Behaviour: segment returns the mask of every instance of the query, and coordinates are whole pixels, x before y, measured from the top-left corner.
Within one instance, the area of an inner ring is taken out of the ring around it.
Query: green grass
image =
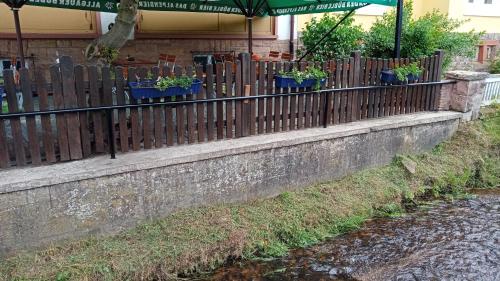
[[[412,202],[421,197],[435,197],[448,198],[448,194],[462,198],[467,187],[493,188],[500,185],[500,109],[488,109],[483,120],[462,125],[454,138],[426,154],[405,156],[417,162],[417,171],[413,176],[403,168],[398,157],[390,166],[362,171],[336,181],[321,183],[296,192],[286,192],[275,198],[243,204],[224,205],[186,210],[108,238],[90,238],[79,241],[65,243],[34,252],[21,253],[0,262],[0,280],[150,280],[169,280],[180,274],[202,273],[218,267],[229,257],[242,257],[246,259],[268,258],[285,255],[292,248],[309,246],[339,234],[357,229],[366,219],[376,216],[397,216],[403,214],[401,202]]]

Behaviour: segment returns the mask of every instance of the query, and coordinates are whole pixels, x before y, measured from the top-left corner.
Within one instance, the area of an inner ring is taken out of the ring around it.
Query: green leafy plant
[[[418,18],[413,18],[413,1],[405,1],[405,7],[404,11],[401,52],[401,57],[415,58],[433,55],[436,50],[440,49],[445,51],[445,56],[443,64],[444,69],[449,68],[454,57],[474,57],[476,50],[476,45],[479,43],[481,34],[472,30],[468,32],[458,32],[458,30],[466,21],[458,20],[449,18],[448,15],[435,10]],[[370,57],[387,58],[393,57],[393,51],[395,39],[395,30],[396,14],[394,10],[391,10],[378,19],[364,37],[364,47],[365,55]]]
[[[491,61],[489,68],[490,73],[493,74],[500,74],[500,56],[497,56],[496,58]]]
[[[408,76],[411,75],[418,77],[422,74],[423,70],[419,67],[418,63],[415,62],[408,65],[398,67],[393,70],[394,73],[398,79],[398,80],[402,81],[406,81],[408,80]]]
[[[119,50],[117,49],[104,46],[98,46],[98,52],[96,55],[96,57],[98,57],[105,61],[107,64],[111,64],[113,62],[118,58],[119,54]]]
[[[316,80],[315,90],[317,90],[321,88],[321,81],[327,77],[327,73],[321,69],[316,67],[309,67],[305,69],[307,70],[301,71],[295,68],[288,72],[282,71],[279,74],[283,77],[289,78],[293,78],[297,84],[301,84],[304,80],[308,79],[312,79]]]
[[[340,24],[336,30],[332,33],[316,48],[314,48],[321,38],[335,26],[344,16],[344,14],[339,14],[335,15],[331,14],[326,14],[319,19],[314,18],[308,23],[303,31],[300,39],[304,47],[298,50],[298,55],[300,56],[304,54],[309,50],[315,50],[306,58],[310,60],[323,62],[332,59],[349,57],[352,51],[360,48],[363,37],[363,30],[361,26],[354,24],[354,20],[352,16],[348,17],[345,21]]]
[[[184,89],[189,89],[191,86],[194,80],[194,78],[189,76],[181,76],[179,77],[159,77],[156,81],[154,87],[159,90],[162,91],[166,90],[168,88],[178,86]]]

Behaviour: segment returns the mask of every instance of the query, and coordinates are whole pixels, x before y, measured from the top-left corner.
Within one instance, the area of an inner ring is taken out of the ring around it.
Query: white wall
[[[387,11],[391,8],[390,7],[382,5],[378,5],[372,4],[365,7],[356,10],[356,14],[363,15],[373,15],[378,16],[382,15]]]
[[[500,16],[500,0],[461,0],[466,2],[465,3],[464,15],[473,16],[491,16],[495,17]]]
[[[115,22],[116,15],[117,14],[113,13],[100,12],[101,28],[101,32],[104,34],[108,32],[108,27],[110,24]],[[130,40],[134,39],[134,31],[132,31],[130,36],[129,37]]]
[[[278,40],[289,40],[290,38],[290,22],[291,18],[290,14],[285,16],[281,16],[277,17],[277,32]],[[297,36],[298,22],[297,18],[295,15],[294,37],[296,40],[298,35]]]

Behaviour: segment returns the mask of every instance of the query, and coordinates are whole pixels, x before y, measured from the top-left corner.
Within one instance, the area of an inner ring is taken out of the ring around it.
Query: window
[[[464,15],[471,16],[487,16],[500,17],[500,0],[466,0],[465,9]]]

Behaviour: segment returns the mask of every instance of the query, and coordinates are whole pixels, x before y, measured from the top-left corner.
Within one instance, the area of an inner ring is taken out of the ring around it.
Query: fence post
[[[354,65],[349,70],[354,72],[353,78],[353,85],[350,86],[353,87],[359,87],[360,85],[360,75],[362,75],[361,66],[361,51],[354,51],[351,56],[354,58]],[[351,121],[356,121],[360,119],[359,112],[360,114],[359,101],[360,97],[359,96],[360,91],[353,91],[352,95],[353,95],[352,103],[351,108],[352,114],[350,122]]]
[[[106,113],[108,132],[108,139],[110,140],[109,145],[109,150],[111,158],[112,159],[116,159],[115,140],[114,142],[115,137],[114,132],[113,118],[112,117],[113,113],[113,109],[109,108],[110,109],[106,109]]]
[[[247,86],[253,87],[250,84],[250,63],[251,57],[249,53],[240,53],[239,58],[241,62],[241,92],[243,96],[246,96],[246,92]],[[241,128],[243,137],[249,135],[250,109],[250,105],[246,100],[241,104],[242,108],[242,116],[241,114],[242,119],[241,123],[243,127]]]
[[[63,107],[67,109],[78,108],[78,103],[75,86],[74,66],[72,58],[68,56],[62,56],[60,59],[60,70],[63,101]],[[71,160],[83,159],[83,154],[81,140],[79,115],[76,113],[69,113],[64,115],[67,123],[67,129],[66,133],[68,138],[69,146],[69,154]]]
[[[465,120],[476,120],[479,116],[479,110],[481,105],[486,83],[485,80],[489,74],[484,72],[454,71],[446,72],[446,78],[456,80],[457,84],[453,84],[452,89],[448,88],[447,94],[449,94],[449,103],[447,107],[451,110],[465,113],[469,113],[464,116]],[[440,105],[446,109],[447,109],[444,105]]]

